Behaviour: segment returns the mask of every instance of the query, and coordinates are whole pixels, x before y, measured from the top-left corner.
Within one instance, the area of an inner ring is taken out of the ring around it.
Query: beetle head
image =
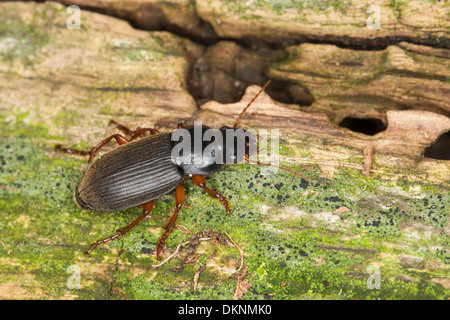
[[[248,158],[253,155],[256,151],[257,142],[256,135],[251,132],[250,130],[246,130],[241,128],[232,128],[227,126],[223,126],[220,130],[222,133],[223,140],[222,149],[223,159],[224,163],[228,164],[232,164],[241,163],[246,157]]]

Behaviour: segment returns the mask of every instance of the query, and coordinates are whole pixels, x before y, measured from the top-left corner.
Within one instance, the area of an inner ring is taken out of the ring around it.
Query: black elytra
[[[80,208],[106,212],[116,211],[134,207],[158,198],[176,188],[181,182],[184,175],[195,175],[206,176],[217,172],[226,164],[242,162],[245,156],[251,156],[256,148],[250,148],[248,143],[243,151],[238,152],[238,139],[246,139],[251,143],[256,141],[253,135],[245,130],[223,127],[219,130],[202,125],[198,131],[203,136],[208,130],[212,130],[212,139],[206,142],[202,137],[200,147],[195,149],[195,126],[176,130],[185,130],[192,138],[190,146],[174,157],[172,153],[174,147],[181,143],[172,137],[175,133],[165,133],[153,135],[129,142],[106,153],[96,160],[89,166],[75,190],[75,201]],[[222,137],[221,141],[217,143],[216,137]],[[234,134],[233,139],[226,139]],[[217,147],[213,146],[216,141]],[[221,161],[216,161],[219,157]]]

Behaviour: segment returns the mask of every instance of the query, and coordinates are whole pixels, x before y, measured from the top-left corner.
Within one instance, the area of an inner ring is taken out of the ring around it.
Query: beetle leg
[[[111,119],[109,123],[108,124],[108,125],[113,124],[115,124],[118,129],[122,131],[126,134],[131,135],[132,132],[133,131],[128,128],[116,122],[115,120]]]
[[[184,189],[182,185],[183,184],[179,184],[176,189],[175,195],[176,205],[176,209],[165,229],[165,231],[161,237],[157,245],[156,250],[156,256],[159,261],[161,258],[161,254],[164,249],[167,238],[172,231],[175,225],[176,220],[180,210],[184,202]]]
[[[82,156],[89,155],[89,162],[95,154],[105,145],[113,138],[116,140],[119,145],[125,144],[126,143],[130,141],[126,139],[126,138],[119,134],[114,134],[105,139],[89,151],[77,150],[78,149],[67,148],[61,147],[63,146],[59,144],[54,147],[56,151],[57,150],[68,153],[82,155]]]
[[[229,208],[229,204],[227,200],[224,196],[217,192],[213,190],[206,187],[207,180],[202,176],[200,175],[192,175],[191,179],[194,183],[196,185],[201,188],[205,191],[212,197],[217,199],[221,202],[225,209],[227,213],[227,214],[231,214]]]
[[[125,227],[118,230],[117,229],[117,233],[112,236],[102,239],[97,241],[89,247],[89,248],[85,253],[90,256],[90,252],[98,246],[98,245],[110,242],[114,240],[123,236],[133,228],[144,218],[151,212],[154,207],[154,204],[155,200],[152,200],[142,205],[143,209],[143,214],[140,216],[135,220]]]
[[[118,129],[131,136],[130,142],[132,140],[133,140],[139,136],[146,132],[150,132],[153,136],[154,135],[159,133],[158,130],[151,128],[138,128],[135,130],[131,130],[128,128],[118,123],[114,120],[112,120],[114,119],[110,120],[109,124],[115,124]]]
[[[95,154],[105,145],[113,138],[116,140],[119,145],[121,145],[125,144],[129,142],[129,140],[119,134],[116,134],[112,135],[101,142],[96,146],[88,153],[90,154],[89,161],[90,161]]]
[[[131,136],[131,140],[133,140],[139,136],[146,132],[150,132],[153,136],[154,135],[159,133],[158,130],[151,128],[139,128],[133,131],[132,130]]]

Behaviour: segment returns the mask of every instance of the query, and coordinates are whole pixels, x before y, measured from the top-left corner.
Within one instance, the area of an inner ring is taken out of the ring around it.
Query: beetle
[[[125,227],[120,229],[113,235],[97,241],[90,246],[85,253],[89,255],[93,249],[102,244],[107,243],[123,236],[133,228],[153,210],[156,198],[175,190],[175,198],[176,208],[156,246],[156,256],[159,261],[167,238],[174,228],[179,213],[184,202],[184,189],[182,185],[183,180],[186,175],[190,177],[194,184],[221,202],[227,214],[230,214],[229,203],[223,195],[207,187],[205,176],[212,174],[222,169],[225,163],[237,163],[248,159],[256,151],[248,146],[257,139],[245,130],[238,129],[239,122],[248,108],[264,90],[269,85],[270,79],[241,112],[232,127],[224,126],[218,130],[212,129],[226,137],[225,131],[230,130],[237,135],[246,135],[245,152],[239,154],[236,144],[226,138],[208,153],[206,144],[202,143],[201,148],[186,148],[177,156],[173,157],[173,150],[180,143],[173,136],[176,131],[167,133],[160,133],[154,128],[139,128],[131,130],[113,120],[109,121],[131,138],[126,138],[120,134],[113,134],[88,151],[66,148],[56,144],[55,150],[84,156],[88,155],[90,164],[75,189],[74,200],[79,208],[102,212],[113,212],[137,206],[143,208],[143,213],[135,220]],[[107,152],[92,162],[93,157],[113,138],[120,146]],[[178,129],[184,129],[190,134],[195,134],[195,125],[185,128],[182,124],[178,124]],[[206,126],[201,126],[202,134],[210,128]],[[136,139],[149,131],[151,135]],[[195,159],[202,156],[204,161],[196,162]],[[217,156],[225,161],[212,161]],[[186,158],[191,161],[181,161]],[[217,150],[222,153],[217,155]],[[255,161],[259,164],[265,164]]]

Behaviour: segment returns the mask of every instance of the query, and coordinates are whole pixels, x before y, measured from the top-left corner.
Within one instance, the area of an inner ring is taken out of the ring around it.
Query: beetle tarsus
[[[226,198],[221,194],[217,192],[216,191],[206,187],[207,180],[202,176],[200,175],[192,175],[191,178],[195,185],[196,185],[202,189],[206,192],[212,197],[219,200],[221,202],[225,209],[227,214],[230,215],[231,213],[229,208],[229,204]]]
[[[164,250],[166,243],[167,238],[170,234],[172,231],[174,227],[179,213],[181,209],[184,202],[184,189],[181,183],[176,188],[175,196],[176,200],[176,209],[167,225],[164,230],[165,230],[160,239],[158,242],[156,249],[156,258],[161,261],[161,254]]]
[[[114,120],[110,120],[109,124],[115,124],[117,128],[132,138],[128,139],[119,134],[115,134],[108,137],[99,143],[89,151],[85,151],[76,149],[68,148],[63,147],[60,143],[54,146],[55,151],[59,151],[84,156],[89,156],[88,163],[92,160],[93,156],[97,154],[110,140],[114,138],[119,145],[125,144],[137,138],[146,132],[150,132],[152,135],[160,133],[156,129],[150,128],[137,128],[136,130],[132,130],[118,123]]]
[[[61,144],[58,144],[54,146],[54,150],[56,151],[79,155],[84,156],[88,155],[90,156],[89,159],[91,159],[91,151],[86,151],[63,147]]]
[[[139,127],[134,130],[132,130],[125,126],[116,122],[115,120],[111,119],[109,123],[109,125],[111,124],[115,124],[117,128],[125,133],[131,137],[130,141],[132,141],[146,132],[150,132],[152,135],[159,134],[159,131],[153,128],[139,128]]]
[[[155,199],[143,204],[143,211],[142,215],[125,227],[123,228],[118,229],[115,234],[109,237],[99,240],[92,244],[89,248],[85,253],[89,256],[91,251],[101,244],[107,243],[122,237],[132,229],[144,218],[151,212],[154,207],[154,205]]]

